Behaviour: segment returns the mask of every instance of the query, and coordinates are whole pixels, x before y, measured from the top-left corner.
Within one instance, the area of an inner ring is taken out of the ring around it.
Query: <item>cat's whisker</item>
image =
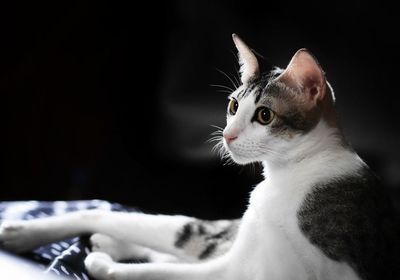
[[[257,173],[257,169],[259,165],[259,163],[257,162],[253,162],[249,164],[251,174],[254,175],[258,174]]]
[[[210,136],[209,140],[217,139],[221,140],[223,136],[222,135],[222,134],[218,132],[218,134],[216,131],[214,134],[213,132]]]
[[[217,92],[225,93],[229,94],[228,95],[232,93],[231,91],[225,90],[217,90]]]
[[[223,131],[215,131],[211,133],[210,136],[213,137],[221,137],[222,139],[223,135]]]
[[[233,61],[239,61],[239,56],[237,52],[231,51],[231,54],[234,56],[235,60]]]
[[[222,155],[221,154],[221,159],[223,163],[223,165],[225,165],[232,164],[233,162],[230,156],[228,151],[224,151]]]
[[[232,79],[233,78],[228,77],[230,76],[226,74],[226,73],[219,69],[215,69],[222,74],[229,79],[229,80],[232,84],[234,86],[235,90],[240,86],[240,84],[236,84]]]
[[[225,159],[224,158],[224,162],[223,165],[225,166],[236,165],[236,163],[229,157]]]
[[[231,158],[229,153],[230,152],[226,150],[222,140],[222,137],[220,137],[218,143],[216,143],[212,149],[212,152],[218,154],[221,159],[223,163],[223,165],[234,165],[235,163]]]
[[[233,75],[233,77],[239,86],[241,84],[240,79],[240,73],[239,69],[235,66],[236,75]]]
[[[219,130],[212,132],[211,135],[222,135],[223,131],[224,130]]]
[[[217,152],[215,153],[219,153],[217,154],[222,158],[227,152],[224,146],[222,141],[221,141],[217,143],[216,143],[212,149],[212,151]]]
[[[222,131],[224,128],[216,125],[210,124],[210,126],[217,129]]]
[[[210,86],[224,89],[228,91],[230,93],[231,93],[236,90],[228,86],[215,84],[210,84]]]
[[[223,135],[223,131],[222,130],[220,131],[215,131],[210,134],[210,136],[214,137],[215,136],[222,137]]]
[[[212,132],[210,135],[212,136],[207,142],[219,141],[222,140],[223,134],[223,128],[215,125],[209,125],[212,127],[217,129],[217,130]]]
[[[241,170],[240,173],[244,172],[248,173],[252,176],[256,176],[257,174],[257,167],[259,163],[260,162],[253,162],[249,163],[245,165],[243,165]]]
[[[228,152],[227,153],[222,159],[223,161],[223,165],[226,166],[236,165],[237,164],[233,161]]]
[[[205,142],[207,143],[217,142],[221,141],[222,137],[220,136],[214,136],[216,137],[212,137]]]

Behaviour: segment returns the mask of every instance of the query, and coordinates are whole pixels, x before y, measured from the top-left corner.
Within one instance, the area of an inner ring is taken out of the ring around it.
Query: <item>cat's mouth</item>
[[[232,160],[236,163],[242,165],[257,161],[253,151],[249,150],[245,145],[238,143],[229,143],[229,144],[225,141],[224,140],[224,145],[225,149],[229,155],[230,159]]]

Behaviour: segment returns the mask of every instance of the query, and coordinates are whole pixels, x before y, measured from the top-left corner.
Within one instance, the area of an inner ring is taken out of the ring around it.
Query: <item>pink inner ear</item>
[[[322,99],[324,94],[325,77],[323,72],[317,61],[315,59],[306,49],[299,49],[293,57],[290,62],[286,69],[277,79],[278,80],[286,84],[290,87],[298,89],[305,93],[309,93],[312,100],[317,99]]]
[[[313,97],[317,95],[318,93],[318,88],[314,87],[313,86],[310,90],[310,95]]]

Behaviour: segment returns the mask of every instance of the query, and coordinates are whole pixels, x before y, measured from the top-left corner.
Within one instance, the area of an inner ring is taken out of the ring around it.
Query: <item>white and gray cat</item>
[[[265,179],[252,190],[248,208],[240,220],[205,221],[189,217],[110,212],[95,210],[81,211],[60,216],[26,221],[12,221],[2,223],[0,231],[0,242],[4,248],[18,252],[26,251],[50,242],[82,234],[93,234],[91,238],[93,253],[88,255],[85,264],[90,274],[97,279],[184,280],[262,280],[285,279],[400,279],[400,268],[398,244],[399,232],[390,205],[374,175],[347,143],[338,126],[334,105],[333,91],[317,61],[307,50],[301,49],[295,54],[285,70],[276,69],[269,73],[261,73],[258,60],[252,51],[236,34],[232,36],[239,53],[242,85],[230,95],[227,116],[227,124],[221,136],[220,147],[238,164],[263,162]],[[132,264],[121,263],[117,261],[136,257],[149,259],[150,263]]]

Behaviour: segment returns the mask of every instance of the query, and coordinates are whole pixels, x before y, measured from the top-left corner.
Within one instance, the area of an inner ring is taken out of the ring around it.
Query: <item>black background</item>
[[[399,123],[397,105],[399,64],[398,16],[394,7],[381,2],[369,4],[363,1],[345,2],[230,1],[180,1],[169,2],[93,1],[39,3],[35,1],[3,5],[0,10],[1,41],[0,90],[5,123],[2,128],[3,149],[0,200],[40,199],[53,200],[100,198],[139,207],[149,212],[180,213],[206,218],[239,217],[245,208],[251,186],[261,179],[258,168],[226,166],[211,152],[212,145],[205,143],[215,129],[209,125],[224,126],[227,95],[210,84],[230,85],[230,81],[216,69],[235,77],[237,64],[230,33],[237,33],[270,63],[284,68],[296,50],[306,46],[319,60],[335,90],[338,109],[344,130],[354,147],[382,178],[396,202],[400,183]]]

